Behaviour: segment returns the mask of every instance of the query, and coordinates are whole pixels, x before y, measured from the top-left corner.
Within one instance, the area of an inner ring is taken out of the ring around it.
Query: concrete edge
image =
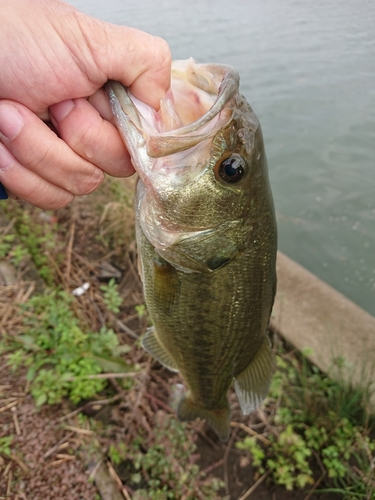
[[[278,251],[277,264],[278,288],[270,324],[271,329],[279,333],[300,351],[308,349],[312,352],[306,356],[317,366],[331,377],[351,382],[355,386],[364,387],[370,384],[373,390],[371,406],[375,412],[375,318],[343,295],[282,253]]]

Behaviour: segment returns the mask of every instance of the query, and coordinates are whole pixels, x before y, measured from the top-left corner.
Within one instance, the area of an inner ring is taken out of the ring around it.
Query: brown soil
[[[44,406],[37,410],[31,397],[27,392],[27,383],[23,375],[10,373],[2,358],[0,370],[1,389],[0,400],[0,414],[0,436],[15,435],[12,448],[16,450],[10,457],[0,456],[0,499],[55,500],[94,500],[98,491],[94,484],[87,479],[100,460],[93,460],[92,454],[88,454],[88,445],[95,438],[90,430],[82,429],[75,416],[64,420],[64,416],[71,414],[71,409],[66,405]],[[247,497],[261,500],[336,500],[337,496],[326,494],[308,496],[308,491],[287,492],[282,488],[268,484],[266,479],[257,486],[259,480],[249,462],[233,445],[236,430],[227,445],[220,443],[210,430],[198,424],[198,448],[200,468],[224,480],[228,486],[218,498],[228,498],[238,500],[253,487],[254,493]],[[85,413],[96,414],[97,418],[111,426],[113,443],[117,441],[116,436],[123,434],[123,428],[120,424],[125,404],[123,399],[109,408],[104,406],[99,411],[87,408]],[[114,499],[114,493],[118,486],[113,478],[110,493],[101,497],[106,500]],[[114,429],[114,420],[118,421],[118,430]],[[116,475],[122,476],[120,467]],[[157,401],[156,405],[162,405],[162,401]]]
[[[85,440],[85,435],[66,428],[57,420],[63,413],[62,407],[45,407],[36,410],[31,394],[27,394],[27,384],[24,377],[9,373],[3,358],[0,370],[1,389],[0,396],[1,410],[8,409],[0,413],[0,436],[13,435],[12,449],[15,450],[10,457],[3,456],[0,460],[0,498],[44,500],[51,499],[77,499],[93,500],[97,491],[95,486],[88,481],[88,473],[80,452]]]

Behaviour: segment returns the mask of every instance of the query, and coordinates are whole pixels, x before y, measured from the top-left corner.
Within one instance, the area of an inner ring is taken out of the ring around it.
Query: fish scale
[[[224,442],[230,433],[230,411],[227,392],[233,381],[242,411],[246,414],[255,409],[267,394],[273,370],[273,358],[267,330],[276,288],[276,271],[277,229],[261,129],[255,114],[239,91],[239,79],[237,71],[226,65],[200,64],[190,59],[172,63],[172,84],[173,100],[162,103],[159,115],[139,104],[126,89],[116,82],[107,83],[107,91],[119,131],[131,155],[133,164],[139,176],[135,202],[137,243],[145,300],[153,325],[143,338],[143,347],[168,368],[180,372],[187,390],[178,407],[177,414],[182,421],[204,418]],[[187,99],[193,108],[199,101],[199,107],[188,112]],[[186,123],[187,115],[194,117],[194,122]],[[165,116],[169,111],[172,119]],[[173,125],[179,128],[169,130]]]

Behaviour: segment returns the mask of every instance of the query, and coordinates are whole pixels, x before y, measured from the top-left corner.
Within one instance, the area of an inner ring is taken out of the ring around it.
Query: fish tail
[[[228,401],[226,401],[226,405],[221,408],[215,409],[207,409],[194,402],[188,393],[180,402],[178,407],[177,414],[180,421],[190,421],[199,418],[204,419],[209,426],[211,426],[218,435],[221,441],[225,442],[228,440],[230,431],[230,409]]]

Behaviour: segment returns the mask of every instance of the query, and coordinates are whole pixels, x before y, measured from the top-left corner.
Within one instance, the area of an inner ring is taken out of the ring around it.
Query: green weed
[[[37,210],[26,210],[21,206],[14,204],[12,206],[12,215],[15,219],[14,227],[21,244],[18,248],[14,249],[13,257],[16,265],[23,256],[28,254],[37,268],[41,277],[48,285],[52,285],[54,276],[49,257],[52,252],[56,254],[57,239],[56,235],[57,231],[57,225],[49,220],[44,220],[39,217],[37,221],[36,218],[41,212]]]
[[[183,498],[187,500],[214,500],[219,499],[218,492],[224,485],[222,481],[212,477],[206,477],[195,462],[197,458],[195,444],[185,425],[179,422],[173,417],[163,415],[154,430],[154,439],[146,444],[140,436],[129,445],[122,443],[110,448],[109,455],[113,463],[117,465],[122,462],[128,467],[130,475],[129,485],[134,491],[132,498],[136,500],[179,500]]]
[[[253,438],[247,437],[236,444],[238,449],[247,451],[252,457],[252,464],[261,475],[267,470],[271,470],[271,476],[274,482],[283,486],[288,490],[307,487],[314,484],[317,479],[313,472],[316,461],[324,468],[325,476],[340,490],[351,492],[347,499],[365,498],[375,500],[375,492],[369,493],[370,485],[375,486],[374,481],[370,479],[375,469],[375,440],[369,437],[371,419],[363,406],[363,393],[358,389],[354,389],[337,383],[320,372],[315,366],[311,366],[303,357],[278,353],[276,360],[278,369],[275,374],[271,386],[269,397],[264,406],[270,417],[269,424],[272,430],[267,437],[270,442],[268,447],[261,445]]]
[[[2,454],[9,457],[11,453],[11,445],[14,438],[14,436],[13,435],[9,435],[11,436],[0,437],[0,454]]]
[[[13,338],[12,345],[8,347],[12,351],[8,357],[8,364],[13,370],[22,365],[28,367],[27,377],[31,382],[31,392],[35,399],[37,405],[58,403],[66,396],[76,403],[83,399],[91,398],[105,387],[106,380],[94,377],[104,370],[117,371],[125,371],[135,369],[118,356],[129,346],[119,346],[118,336],[111,330],[104,328],[95,333],[86,331],[74,313],[72,306],[73,298],[63,291],[53,290],[48,290],[44,293],[33,297],[22,306],[23,321],[25,333]]]
[[[140,304],[135,306],[135,310],[139,318],[144,318],[148,313],[145,305],[144,304]]]
[[[0,258],[3,258],[7,256],[13,245],[14,240],[16,235],[12,234],[8,234],[3,236],[2,237],[0,243]]]
[[[115,313],[120,313],[120,307],[122,303],[122,299],[118,291],[118,286],[112,277],[107,284],[99,286],[103,293],[103,300],[105,304],[109,310]]]

